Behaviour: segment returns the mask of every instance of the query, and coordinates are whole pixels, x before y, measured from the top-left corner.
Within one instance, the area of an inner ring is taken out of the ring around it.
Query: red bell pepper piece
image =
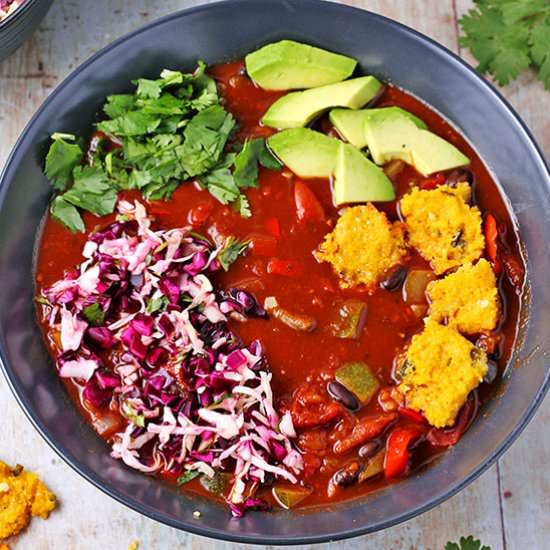
[[[421,430],[413,427],[405,428],[398,427],[391,432],[386,443],[386,451],[384,465],[384,474],[387,479],[395,478],[401,475],[405,472],[409,461],[410,455],[408,448],[410,444],[422,434]]]
[[[276,254],[277,246],[277,240],[273,237],[269,235],[259,234],[254,234],[249,236],[250,243],[250,247],[253,254],[266,257],[271,257]]]
[[[419,187],[424,190],[430,190],[434,189],[445,182],[445,175],[439,173],[425,179],[420,183]]]
[[[268,233],[279,241],[281,238],[281,231],[279,221],[277,218],[270,218],[265,221],[265,226]]]
[[[305,271],[305,267],[303,263],[299,261],[279,259],[280,258],[272,258],[267,265],[267,272],[270,274],[274,274],[282,276],[294,278],[299,277],[303,275]]]
[[[483,228],[486,244],[486,250],[487,256],[492,265],[494,272],[498,277],[502,272],[502,264],[499,258],[498,236],[499,237],[497,222],[495,218],[492,214],[486,214],[484,221]]]
[[[324,209],[312,190],[304,183],[299,180],[295,182],[294,194],[297,217],[299,221],[308,222],[322,222],[326,220]]]
[[[474,392],[462,407],[458,414],[454,425],[450,428],[433,428],[429,430],[426,437],[429,443],[435,446],[450,446],[455,445],[471,423],[477,411],[479,400],[476,392]]]
[[[398,413],[402,416],[414,422],[421,423],[427,423],[426,419],[421,413],[417,411],[403,406],[398,406]]]

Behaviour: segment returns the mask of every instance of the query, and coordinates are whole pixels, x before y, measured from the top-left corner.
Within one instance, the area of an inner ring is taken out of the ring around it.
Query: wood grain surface
[[[301,548],[341,550],[405,550],[424,549],[443,550],[446,542],[471,533],[495,550],[515,549],[534,550],[550,548],[550,476],[546,473],[550,459],[550,438],[541,437],[550,422],[550,400],[548,397],[527,429],[499,463],[461,493],[428,513],[386,531],[348,541]],[[98,549],[125,550],[134,539],[139,540],[139,548],[149,550],[242,550],[251,546],[218,542],[180,532],[147,519],[129,510],[95,489],[64,464],[33,429],[11,394],[4,379],[0,376],[1,429],[0,459],[10,463],[20,462],[38,473],[59,497],[60,506],[47,522],[36,518],[26,533],[10,542],[14,550],[94,550]],[[4,163],[8,154],[27,121],[60,80],[96,51],[118,37],[160,16],[205,2],[190,0],[56,0],[51,10],[36,32],[16,54],[0,64],[0,168]],[[470,0],[349,0],[344,3],[377,12],[416,28],[472,62],[468,52],[459,51],[457,19],[473,5]],[[527,73],[517,82],[503,89],[505,95],[530,127],[546,155],[550,155],[550,96],[532,74]]]

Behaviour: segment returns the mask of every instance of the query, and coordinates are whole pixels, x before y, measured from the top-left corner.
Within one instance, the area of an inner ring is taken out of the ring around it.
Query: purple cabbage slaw
[[[167,472],[186,477],[198,473],[210,478],[225,470],[233,472],[231,487],[226,497],[234,516],[241,516],[246,509],[266,505],[254,495],[258,488],[279,478],[295,484],[303,466],[302,457],[291,442],[296,435],[289,411],[280,416],[274,408],[270,373],[259,340],[245,346],[228,324],[228,316],[267,316],[251,294],[239,289],[216,293],[208,276],[222,267],[218,258],[227,242],[216,246],[184,229],[152,230],[152,221],[141,203],[120,201],[118,221],[90,235],[83,249],[84,262],[42,292],[43,313],[52,333],[59,335],[58,372],[61,377],[73,379],[83,386],[83,399],[94,406],[117,408],[128,421],[126,429],[113,437],[111,455],[143,473]]]

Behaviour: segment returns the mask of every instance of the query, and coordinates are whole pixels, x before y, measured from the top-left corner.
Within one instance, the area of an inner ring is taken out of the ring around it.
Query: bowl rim
[[[524,414],[502,444],[494,449],[486,461],[474,468],[465,478],[446,489],[430,501],[412,508],[405,513],[386,520],[382,520],[370,526],[358,526],[346,531],[320,535],[282,536],[268,536],[237,534],[220,529],[200,526],[183,520],[179,521],[172,520],[129,498],[103,483],[90,468],[72,457],[65,454],[62,446],[57,442],[44,422],[33,415],[27,400],[19,389],[15,374],[8,365],[4,350],[0,347],[0,367],[17,402],[36,430],[61,459],[86,480],[105,494],[138,513],[174,528],[194,534],[225,541],[263,545],[267,543],[275,545],[312,544],[347,539],[383,530],[409,520],[432,509],[461,491],[491,467],[515,441],[535,414],[550,387],[550,368],[546,373],[544,380]],[[71,84],[72,80],[90,65],[127,40],[169,21],[197,13],[213,11],[222,6],[226,8],[238,5],[276,4],[281,0],[220,0],[179,10],[156,19],[124,35],[101,48],[72,71],[60,82],[42,103],[25,126],[8,156],[0,175],[0,209],[6,197],[7,186],[4,182],[17,168],[15,161],[18,151],[46,108],[59,92]],[[530,130],[509,102],[493,84],[476,72],[474,68],[447,47],[411,27],[378,13],[328,0],[320,0],[334,9],[355,13],[366,12],[373,20],[377,20],[416,41],[424,42],[429,47],[442,53],[461,70],[474,77],[478,85],[484,88],[498,102],[504,106],[535,153],[532,159],[537,161],[550,182],[550,167],[541,149]],[[319,0],[285,0],[290,4],[314,7],[319,5]],[[26,0],[25,4],[29,6],[39,0]]]
[[[31,9],[33,5],[41,1],[39,0],[24,0],[22,4],[19,5],[13,13],[0,22],[0,32],[10,25],[16,22],[19,18],[23,17],[25,13]]]

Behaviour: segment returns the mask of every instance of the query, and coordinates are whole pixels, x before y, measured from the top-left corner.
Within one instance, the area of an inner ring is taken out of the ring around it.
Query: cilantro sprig
[[[459,20],[464,34],[460,39],[460,45],[468,48],[479,63],[477,67],[478,72],[489,74],[501,85],[505,85],[519,76],[523,70],[533,67],[546,89],[550,89],[550,16],[550,2],[546,0],[474,0],[477,5]]]
[[[444,550],[491,550],[490,546],[482,545],[481,541],[474,539],[471,535],[467,537],[460,537],[459,543],[451,542],[447,542]]]
[[[236,123],[232,115],[222,107],[214,79],[205,74],[205,65],[201,61],[193,74],[164,69],[156,80],[142,78],[132,82],[136,87],[134,94],[115,94],[107,97],[103,109],[106,118],[95,125],[106,137],[96,137],[94,145],[84,154],[83,141],[72,134],[54,133],[45,164],[45,173],[58,194],[52,202],[51,214],[72,231],[85,231],[81,211],[87,211],[99,216],[111,213],[115,210],[118,190],[138,189],[147,200],[167,200],[182,182],[194,178],[223,204],[232,204],[245,218],[252,214],[243,189],[257,186],[258,164],[274,169],[280,167],[267,148],[262,138],[247,140],[239,153],[227,151]]]

